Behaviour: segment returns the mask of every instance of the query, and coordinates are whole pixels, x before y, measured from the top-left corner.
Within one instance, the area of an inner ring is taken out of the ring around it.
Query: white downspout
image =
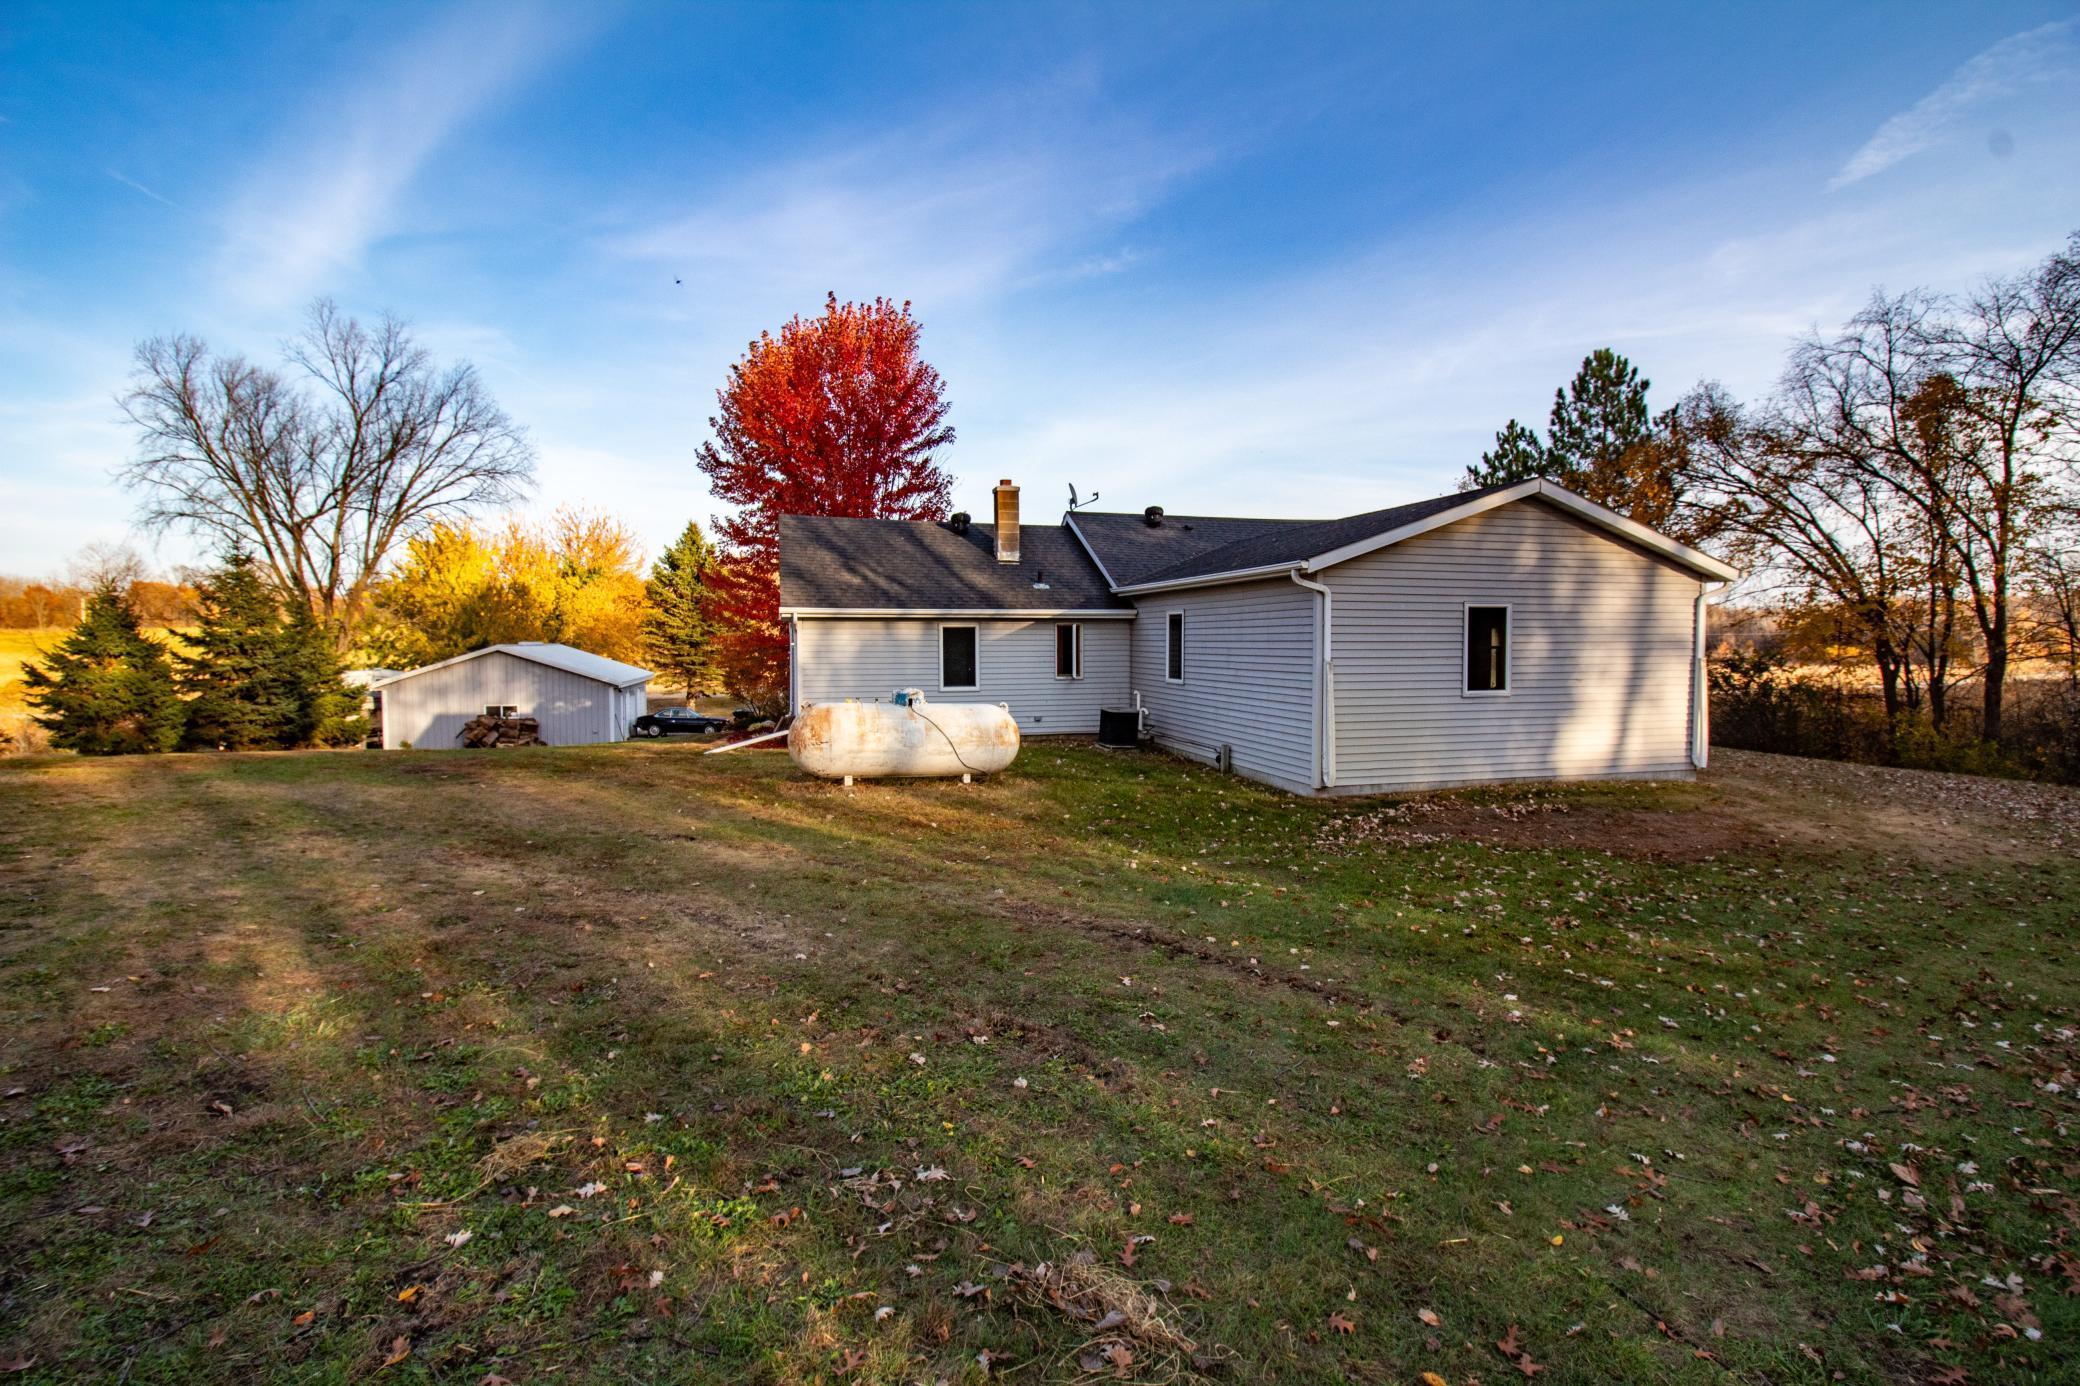
[[[1730,584],[1706,582],[1701,584],[1695,606],[1692,679],[1693,689],[1691,764],[1698,770],[1707,769],[1709,756],[1709,701],[1707,679],[1707,643],[1708,605],[1711,596]]]
[[[1321,661],[1317,682],[1317,695],[1320,712],[1317,721],[1319,739],[1317,749],[1318,777],[1322,788],[1333,788],[1336,783],[1335,742],[1335,701],[1333,643],[1333,591],[1327,585],[1302,577],[1300,569],[1295,568],[1287,574],[1295,584],[1321,594]]]
[[[799,715],[800,709],[798,692],[799,688],[799,617],[789,616],[788,621],[789,659],[789,680],[788,699],[790,716]]]

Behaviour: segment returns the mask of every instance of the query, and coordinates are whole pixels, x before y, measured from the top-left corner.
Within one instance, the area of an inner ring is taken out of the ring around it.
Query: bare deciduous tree
[[[1755,565],[1791,576],[1845,609],[1863,630],[1883,684],[1888,714],[1927,703],[1933,723],[1942,728],[1963,611],[1976,629],[1985,739],[1999,739],[2008,672],[2018,650],[2017,589],[2026,571],[2058,573],[2036,556],[2061,540],[2060,517],[2070,512],[2080,477],[2080,234],[2028,273],[1993,281],[1960,300],[1920,292],[1876,297],[1837,334],[1797,342],[1775,397],[1750,420],[1711,386],[1693,393],[1682,411],[1686,477],[1715,525]]]
[[[146,341],[136,350],[137,372],[120,404],[139,431],[140,453],[118,475],[147,493],[143,517],[149,524],[187,528],[252,550],[284,593],[308,600],[317,615],[342,631],[358,616],[383,563],[403,539],[436,520],[512,500],[532,480],[533,450],[524,432],[495,404],[471,365],[437,366],[400,321],[387,316],[369,329],[322,299],[311,308],[303,333],[285,347],[286,370],[272,370],[235,355],[217,357],[196,337],[179,335]]]

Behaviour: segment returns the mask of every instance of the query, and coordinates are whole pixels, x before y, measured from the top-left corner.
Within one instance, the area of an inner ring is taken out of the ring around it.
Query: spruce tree
[[[715,677],[713,644],[716,631],[709,580],[715,564],[713,550],[696,523],[689,523],[676,542],[657,559],[647,586],[648,609],[643,620],[646,653],[661,675],[685,687],[689,700]]]
[[[35,721],[49,731],[54,745],[88,754],[120,754],[170,751],[180,741],[187,711],[177,692],[165,647],[143,634],[135,607],[113,581],[104,581],[91,592],[79,622],[41,665],[26,665],[23,679]]]
[[[284,744],[292,746],[326,746],[350,744],[367,736],[367,723],[360,713],[361,695],[343,682],[335,637],[306,602],[296,602],[281,632],[282,662],[291,710]]]
[[[220,567],[198,583],[198,629],[186,640],[192,652],[175,655],[179,687],[191,699],[185,745],[192,749],[273,749],[295,744],[295,703],[289,675],[280,605],[249,553],[233,548]]]

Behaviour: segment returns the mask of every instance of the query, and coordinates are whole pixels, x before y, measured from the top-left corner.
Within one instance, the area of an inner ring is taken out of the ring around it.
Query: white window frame
[[[1462,618],[1462,648],[1458,671],[1462,698],[1489,698],[1508,697],[1512,692],[1516,667],[1514,649],[1516,629],[1512,602],[1486,600],[1464,602]],[[1471,652],[1471,612],[1475,609],[1492,610],[1499,609],[1504,613],[1503,666],[1503,687],[1496,689],[1475,689],[1467,686]]]
[[[1186,609],[1167,609],[1165,613],[1165,669],[1164,678],[1167,683],[1184,684],[1186,679],[1185,649],[1178,648],[1173,662],[1173,630],[1178,638],[1175,642],[1181,646],[1185,643],[1182,639],[1187,633],[1188,626]],[[1173,663],[1179,672],[1173,677],[1170,672]],[[1177,622],[1173,628],[1172,617]]]
[[[942,622],[937,626],[938,660],[938,686],[941,691],[977,691],[982,685],[981,655],[982,649],[979,624],[972,622]],[[975,632],[974,649],[975,682],[967,685],[946,684],[944,633],[951,629],[967,629]]]
[[[1080,681],[1084,675],[1084,631],[1082,622],[1057,622],[1054,627],[1055,653],[1055,678],[1060,681]],[[1060,666],[1060,632],[1065,627],[1072,631],[1071,674],[1062,674]]]
[[[516,717],[519,715],[517,705],[485,705],[484,715],[503,719]]]

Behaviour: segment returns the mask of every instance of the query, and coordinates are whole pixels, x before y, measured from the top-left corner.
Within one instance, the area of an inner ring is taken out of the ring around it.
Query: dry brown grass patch
[[[1090,1251],[1081,1251],[1061,1263],[1044,1262],[1031,1269],[1012,1266],[1009,1279],[1018,1298],[1031,1306],[1053,1310],[1086,1327],[1089,1336],[1068,1355],[1078,1374],[1076,1379],[1165,1383],[1199,1380],[1225,1353],[1206,1349],[1178,1326],[1179,1312],[1160,1296],[1165,1283],[1137,1281],[1098,1261]]]

